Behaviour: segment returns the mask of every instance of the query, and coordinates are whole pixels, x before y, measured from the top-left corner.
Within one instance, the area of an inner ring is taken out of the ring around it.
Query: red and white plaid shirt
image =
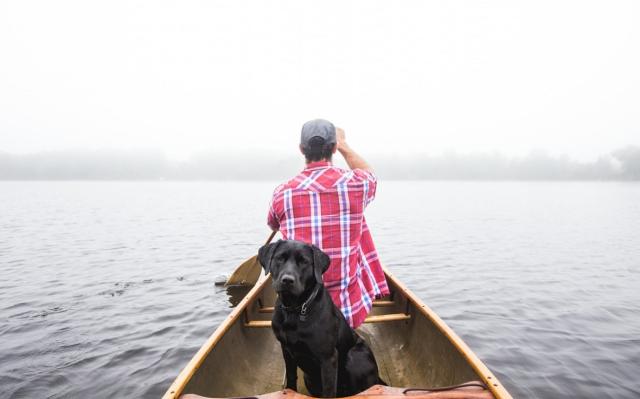
[[[374,299],[389,294],[387,283],[369,230],[363,214],[365,208],[374,198],[377,184],[375,176],[371,173],[360,169],[346,170],[335,167],[329,162],[315,162],[309,164],[302,172],[288,182],[277,187],[273,194],[268,217],[268,224],[275,230],[279,229],[285,239],[297,240],[313,244],[328,254],[331,259],[331,264],[323,276],[324,284],[337,307],[341,309],[348,323],[355,329],[361,324],[370,310]]]

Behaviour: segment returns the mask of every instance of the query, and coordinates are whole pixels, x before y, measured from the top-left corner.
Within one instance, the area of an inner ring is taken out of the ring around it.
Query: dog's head
[[[260,248],[258,258],[266,273],[271,273],[274,289],[279,293],[288,293],[295,297],[299,296],[309,287],[322,282],[322,274],[328,269],[330,262],[329,256],[315,246],[294,240],[279,240],[278,242],[269,244]]]

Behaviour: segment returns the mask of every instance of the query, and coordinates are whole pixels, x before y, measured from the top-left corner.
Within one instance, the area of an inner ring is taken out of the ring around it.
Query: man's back
[[[360,169],[346,170],[335,167],[329,162],[310,162],[302,172],[286,183],[276,188],[273,195],[269,212],[268,223],[274,229],[279,229],[285,239],[295,239],[316,245],[331,257],[331,265],[323,277],[325,286],[329,291],[334,302],[342,311],[350,325],[356,327],[361,324],[371,308],[374,298],[388,294],[387,284],[364,216],[364,210],[375,196],[377,181],[372,172]]]

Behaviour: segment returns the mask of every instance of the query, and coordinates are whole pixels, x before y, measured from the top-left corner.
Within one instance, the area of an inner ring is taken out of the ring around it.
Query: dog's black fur
[[[297,366],[302,369],[306,386],[311,395],[318,397],[338,397],[354,395],[376,384],[385,384],[378,376],[378,369],[373,353],[364,340],[349,326],[341,312],[334,304],[330,296],[323,286],[322,275],[329,266],[330,258],[317,247],[299,241],[289,240],[282,240],[262,247],[259,251],[259,260],[267,273],[271,273],[274,288],[278,294],[272,325],[276,337],[281,344],[286,367],[286,387],[297,391]]]

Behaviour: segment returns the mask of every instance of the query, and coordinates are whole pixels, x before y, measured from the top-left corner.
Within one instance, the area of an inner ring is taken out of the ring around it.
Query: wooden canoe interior
[[[375,322],[365,324],[357,330],[370,344],[377,360],[382,379],[394,387],[439,387],[455,385],[474,380],[488,382],[496,381],[477,374],[469,360],[425,313],[424,306],[409,300],[412,294],[395,279],[388,278],[392,295],[377,301],[370,315]],[[269,278],[260,282],[261,287],[245,302],[238,306],[247,306],[229,323],[228,330],[219,337],[182,391],[174,394],[195,394],[214,398],[235,397],[248,397],[283,390],[284,366],[280,346],[269,327],[276,296]],[[300,374],[297,387],[300,393],[307,393]]]

